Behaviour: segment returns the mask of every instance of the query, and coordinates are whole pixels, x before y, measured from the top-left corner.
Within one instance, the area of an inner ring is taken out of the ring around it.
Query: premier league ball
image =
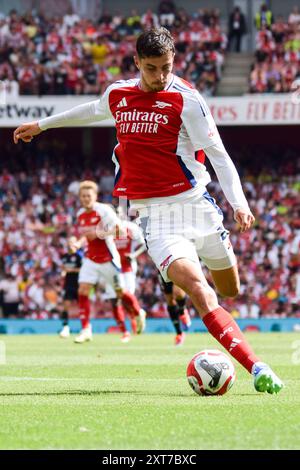
[[[190,385],[197,394],[202,395],[223,395],[231,388],[235,380],[236,375],[234,366],[229,357],[219,350],[203,350],[194,356],[188,365],[187,370],[187,378]]]

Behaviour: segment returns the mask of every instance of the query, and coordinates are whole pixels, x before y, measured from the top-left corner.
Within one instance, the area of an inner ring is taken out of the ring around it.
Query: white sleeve
[[[145,243],[142,230],[140,228],[136,223],[132,222],[131,221],[128,225],[131,233],[131,237],[134,241],[136,245],[137,246],[142,245],[146,244]]]
[[[44,131],[50,128],[55,128],[72,126],[76,125],[77,126],[84,125],[107,119],[112,118],[108,102],[109,90],[107,89],[105,93],[100,98],[100,99],[76,106],[67,111],[39,120],[38,123],[39,127]]]
[[[244,194],[239,176],[235,166],[228,154],[221,140],[218,143],[205,149],[205,153],[209,159],[215,171],[220,184],[226,198],[235,212],[238,208],[249,209],[248,203]]]
[[[181,118],[190,140],[193,146],[195,151],[201,150],[213,145],[221,140],[215,123],[207,104],[197,90],[192,90],[182,94],[183,100],[183,107],[181,115]]]
[[[121,225],[122,224],[120,220],[114,210],[109,206],[105,204],[100,204],[99,208],[95,209],[99,214],[101,218],[101,225],[103,225],[103,229],[104,228],[108,230],[113,230],[117,225]]]

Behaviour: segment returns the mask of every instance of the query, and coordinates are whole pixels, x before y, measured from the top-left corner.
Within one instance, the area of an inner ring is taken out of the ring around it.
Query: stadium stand
[[[265,21],[263,21],[258,13],[256,19],[256,25],[257,29],[256,40],[255,62],[252,67],[250,78],[250,93],[277,93],[288,92],[292,90],[294,81],[300,77],[300,16],[298,7],[295,7],[288,17],[286,22],[281,15],[274,19],[271,12],[265,16]]]
[[[0,81],[5,81],[12,94],[33,95],[80,95],[101,94],[108,85],[119,78],[130,78],[137,75],[132,58],[136,36],[145,28],[162,24],[171,30],[176,40],[176,52],[175,72],[190,82],[205,96],[214,95],[221,76],[227,45],[227,37],[220,25],[220,12],[216,9],[201,9],[191,14],[170,0],[160,1],[156,14],[151,8],[141,12],[134,10],[126,16],[105,10],[95,22],[66,10],[59,16],[46,17],[41,11],[20,14],[14,9],[7,15],[0,15]],[[73,231],[75,216],[78,205],[77,195],[79,180],[94,179],[100,184],[100,200],[117,205],[111,194],[114,178],[112,169],[98,163],[92,172],[87,158],[85,167],[80,156],[70,164],[62,142],[54,139],[50,142],[42,139],[30,147],[6,145],[5,158],[1,161],[0,188],[0,297],[3,315],[8,311],[5,304],[18,304],[19,316],[46,318],[59,315],[62,302],[61,256],[66,250],[68,237]],[[297,163],[298,154],[290,155],[287,150],[278,156],[279,163],[275,172],[271,156],[255,151],[247,158],[247,173],[240,168],[249,201],[257,217],[257,223],[251,232],[241,235],[232,221],[231,210],[221,194],[219,184],[212,182],[209,189],[224,209],[226,223],[231,232],[236,254],[240,257],[241,295],[235,300],[222,299],[222,305],[238,317],[291,316],[299,314],[297,308],[300,299],[299,248],[300,231],[299,198],[299,167]],[[251,74],[251,93],[289,91],[293,80],[300,75],[300,12],[295,6],[287,21],[262,11],[255,18],[257,33],[255,61]],[[168,316],[158,283],[156,270],[148,255],[144,254],[139,258],[138,291],[144,308],[154,316]],[[111,304],[95,291],[97,299],[94,315],[110,316]],[[233,155],[235,162],[239,162],[241,155]]]
[[[100,200],[116,205],[116,200],[112,199],[111,192],[114,180],[113,171],[105,166],[93,165],[93,172],[84,169],[82,164],[72,164],[66,158],[57,163],[55,157],[60,142],[53,139],[47,142],[37,141],[33,152],[28,152],[28,147],[7,145],[5,151],[7,166],[0,170],[0,228],[1,278],[5,280],[10,276],[17,279],[20,299],[19,315],[34,318],[57,317],[61,308],[62,298],[61,257],[67,247],[67,237],[73,233],[75,217],[78,206],[77,190],[80,179],[94,179],[100,184]],[[300,170],[299,163],[290,150],[283,154],[279,151],[274,164],[274,154],[265,152],[255,156],[249,147],[249,155],[244,153],[248,165],[243,164],[238,154],[231,153],[240,171],[248,199],[257,219],[256,226],[250,231],[240,235],[232,218],[232,211],[222,195],[218,183],[214,180],[209,186],[209,190],[222,207],[226,222],[226,227],[230,229],[235,251],[240,261],[241,293],[235,300],[221,299],[221,304],[238,317],[282,317],[299,315],[300,286],[299,271],[300,266],[299,249],[300,237],[299,176]],[[157,279],[157,271],[147,254],[143,254],[139,259],[137,294],[144,308],[154,317],[168,316]],[[110,302],[96,292],[96,305],[95,316],[110,316],[111,309]],[[261,169],[261,160],[265,163]]]
[[[171,30],[176,40],[177,55],[175,66],[175,72],[192,83],[205,95],[213,95],[220,77],[228,38],[220,28],[220,13],[216,9],[200,10],[191,15],[182,8],[177,8],[166,1],[160,3],[158,14],[149,9],[141,14],[134,10],[126,17],[116,13],[113,15],[105,10],[97,21],[81,18],[75,14],[66,14],[60,17],[47,18],[40,12],[31,12],[20,16],[16,10],[12,10],[9,15],[0,17],[0,80],[8,83],[7,87],[23,95],[100,94],[111,83],[120,78],[127,79],[136,76],[136,69],[132,58],[136,36],[144,29],[156,25],[163,24]]]

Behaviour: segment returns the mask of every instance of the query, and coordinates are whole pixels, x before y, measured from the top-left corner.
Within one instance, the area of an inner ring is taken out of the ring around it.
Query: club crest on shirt
[[[156,104],[151,106],[155,108],[163,109],[167,107],[172,107],[172,104],[160,101],[156,101]]]

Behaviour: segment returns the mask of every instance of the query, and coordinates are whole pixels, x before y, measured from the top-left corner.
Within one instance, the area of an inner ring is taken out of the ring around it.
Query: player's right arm
[[[87,103],[76,106],[67,111],[36,121],[25,123],[20,126],[15,130],[13,136],[14,142],[16,145],[20,139],[26,143],[31,141],[33,137],[38,135],[43,131],[52,128],[68,127],[84,125],[107,119],[112,118],[108,101],[110,86],[101,97],[101,98]]]
[[[83,247],[86,243],[86,238],[85,236],[81,236],[72,242],[72,248],[73,248],[77,251]]]

